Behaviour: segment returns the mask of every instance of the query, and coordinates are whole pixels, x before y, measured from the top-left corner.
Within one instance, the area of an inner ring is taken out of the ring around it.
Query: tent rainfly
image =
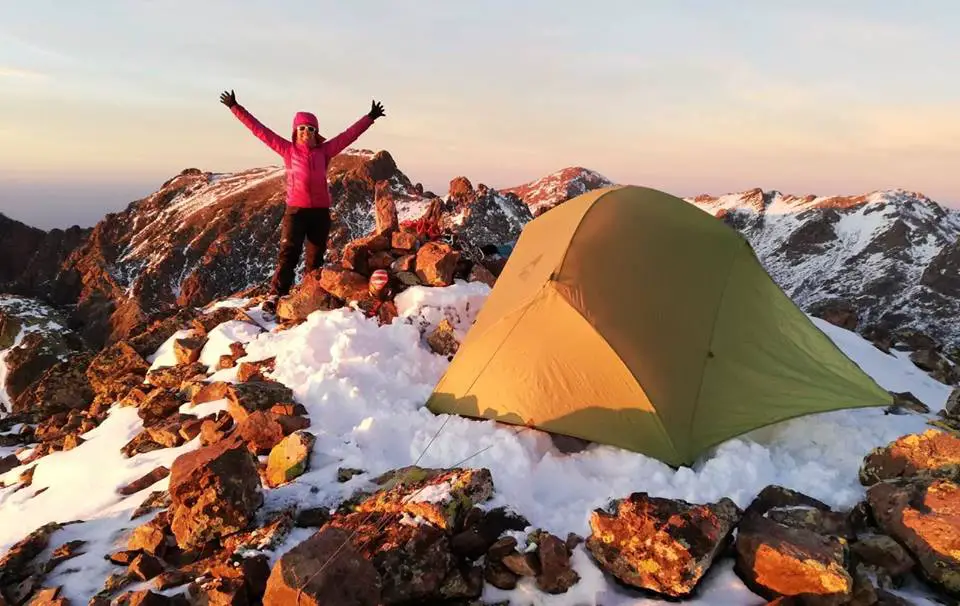
[[[890,405],[893,399],[849,358],[797,307],[764,270],[747,241],[732,228],[684,200],[649,188],[626,186],[597,189],[567,201],[528,223],[476,320],[426,405],[432,411],[526,426],[640,452],[674,466],[689,465],[706,450],[726,440],[782,420],[839,409]]]

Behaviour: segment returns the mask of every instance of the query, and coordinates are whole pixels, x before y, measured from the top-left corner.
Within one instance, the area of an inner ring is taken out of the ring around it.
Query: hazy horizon
[[[537,0],[518,6],[497,0],[476,7],[425,0],[410,8],[377,1],[364,6],[295,1],[268,10],[251,2],[160,3],[134,4],[102,0],[94,6],[37,1],[0,11],[0,213],[40,228],[86,226],[144,196],[187,166],[222,173],[278,162],[277,156],[250,135],[218,100],[221,90],[234,88],[239,101],[267,125],[286,136],[294,111],[316,112],[325,135],[331,136],[367,111],[373,97],[383,102],[388,114],[357,142],[358,147],[389,150],[407,176],[439,194],[459,174],[496,188],[517,185],[573,164],[593,169],[615,181],[656,187],[677,195],[720,194],[758,187],[799,194],[846,195],[896,188],[919,191],[946,205],[960,206],[960,182],[952,175],[960,160],[960,85],[951,71],[960,59],[960,6],[940,0],[919,5],[815,2],[714,4],[702,2],[596,2],[586,11],[579,3]]]

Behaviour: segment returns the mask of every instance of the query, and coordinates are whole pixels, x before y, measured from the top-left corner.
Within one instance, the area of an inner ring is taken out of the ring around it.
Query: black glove
[[[371,109],[368,115],[371,119],[375,120],[380,117],[385,115],[384,109],[381,103],[373,101],[371,105]]]
[[[231,108],[238,103],[237,102],[233,91],[232,89],[229,93],[225,91],[221,94],[220,99],[221,103],[225,104],[227,107]]]

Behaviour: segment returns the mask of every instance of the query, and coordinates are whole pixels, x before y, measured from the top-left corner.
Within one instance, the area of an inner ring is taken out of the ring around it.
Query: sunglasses
[[[298,125],[297,130],[300,131],[304,131],[304,130],[311,133],[316,133],[317,129],[311,125]]]

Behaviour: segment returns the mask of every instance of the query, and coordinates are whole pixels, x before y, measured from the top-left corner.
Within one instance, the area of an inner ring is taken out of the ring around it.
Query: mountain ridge
[[[117,338],[183,306],[199,306],[232,293],[260,290],[273,271],[280,218],[284,207],[282,166],[269,165],[220,174],[189,167],[165,181],[157,191],[102,219],[94,228],[44,231],[17,224],[21,252],[35,246],[34,260],[13,279],[0,280],[0,290],[38,297],[61,306],[72,306],[76,326],[95,346]],[[743,233],[774,280],[806,311],[836,300],[856,308],[857,326],[892,330],[909,327],[925,331],[948,343],[960,345],[960,328],[949,327],[949,318],[960,310],[960,210],[949,208],[920,193],[902,189],[877,190],[857,195],[800,195],[758,188],[720,195],[704,194],[682,198]],[[334,222],[327,262],[335,264],[347,243],[374,230],[377,199],[390,197],[402,223],[430,216],[475,256],[482,245],[515,241],[526,222],[577,195],[616,183],[596,171],[580,166],[565,167],[526,183],[500,190],[471,182],[465,175],[452,179],[446,195],[431,193],[405,175],[388,152],[350,148],[331,163],[329,177],[334,206]]]

